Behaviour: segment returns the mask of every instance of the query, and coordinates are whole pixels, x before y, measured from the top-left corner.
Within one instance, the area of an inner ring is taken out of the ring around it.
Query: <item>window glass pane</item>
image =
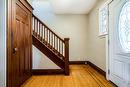
[[[122,8],[119,19],[119,36],[120,42],[122,47],[125,52],[130,52],[130,1],[128,1]]]
[[[108,5],[107,5],[101,9],[99,14],[100,16],[99,15],[100,19],[99,17],[100,21],[100,27],[99,31],[100,35],[102,35],[107,34],[108,26]]]

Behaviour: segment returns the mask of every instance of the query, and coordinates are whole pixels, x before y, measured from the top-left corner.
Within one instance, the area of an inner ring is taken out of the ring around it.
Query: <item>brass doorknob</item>
[[[13,53],[16,53],[18,50],[18,48],[13,48]]]

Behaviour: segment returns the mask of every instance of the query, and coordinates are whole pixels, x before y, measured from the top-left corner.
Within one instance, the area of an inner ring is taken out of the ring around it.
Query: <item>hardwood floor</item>
[[[70,65],[70,76],[58,75],[53,75],[37,76],[33,76],[20,87],[115,87],[115,86],[106,80],[105,77],[100,74],[88,65]]]

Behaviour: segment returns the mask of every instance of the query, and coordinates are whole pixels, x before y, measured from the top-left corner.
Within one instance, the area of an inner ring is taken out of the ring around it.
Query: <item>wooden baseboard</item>
[[[84,64],[88,62],[86,61],[69,61],[69,64],[72,65]]]
[[[32,72],[33,75],[51,75],[64,74],[64,71],[61,69],[33,69]]]
[[[94,64],[89,61],[86,63],[89,65],[101,74],[106,77],[106,72],[101,69]]]
[[[93,68],[98,72],[104,76],[105,78],[106,76],[106,72],[101,69],[94,64],[89,61],[86,63]],[[114,85],[114,87],[119,87],[111,81],[109,81],[110,83]]]
[[[64,74],[64,71],[61,69],[33,69],[32,72],[33,75],[53,75],[60,74]],[[89,61],[70,61],[69,64],[72,65],[79,65],[87,63],[89,65],[101,74],[106,77],[106,72],[101,69],[94,64]]]
[[[106,77],[106,72],[101,69],[94,64],[89,61],[69,61],[69,64],[72,65],[76,65],[80,64],[78,65],[84,64],[88,64],[89,65],[101,74]]]

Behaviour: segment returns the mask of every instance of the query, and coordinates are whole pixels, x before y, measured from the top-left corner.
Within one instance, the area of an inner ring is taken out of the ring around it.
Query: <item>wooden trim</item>
[[[11,77],[12,79],[11,75],[12,76],[10,72],[11,72],[12,65],[11,64],[11,55],[12,57],[11,52],[12,52],[11,49],[12,49],[11,42],[11,29],[13,25],[12,24],[12,20],[13,16],[12,18],[13,14],[12,9],[13,11],[12,6],[14,2],[12,0],[8,0],[7,3],[7,40],[6,45],[7,43],[7,49],[6,47],[7,51],[7,58],[6,69],[7,67],[6,77],[7,81],[6,79],[6,87],[10,87],[8,86],[12,85],[12,81]]]
[[[19,0],[26,8],[32,12],[33,9],[34,11],[34,9],[30,3],[26,0]]]
[[[78,65],[87,63],[87,61],[69,61],[69,64],[72,65],[77,65],[78,63]]]
[[[97,66],[89,61],[86,63],[89,65],[101,74],[106,77],[106,72],[101,69]]]
[[[35,75],[51,75],[64,74],[64,71],[61,69],[32,69],[32,74]]]
[[[33,6],[30,4],[28,0],[25,0],[28,5],[33,9],[31,10],[34,10]]]
[[[65,75],[69,75],[69,38],[64,38],[65,44],[65,60],[64,58],[65,62]]]

